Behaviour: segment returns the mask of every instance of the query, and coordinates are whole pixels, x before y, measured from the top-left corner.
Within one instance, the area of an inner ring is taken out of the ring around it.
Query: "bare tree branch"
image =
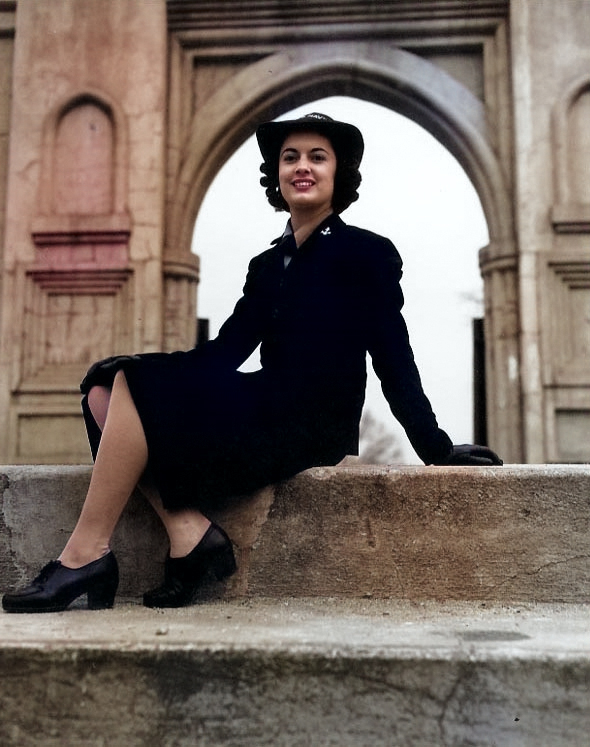
[[[372,415],[370,411],[364,410],[360,425],[360,451],[359,458],[361,462],[369,464],[386,464],[400,462],[402,458],[402,450],[394,434],[387,430],[386,426]]]

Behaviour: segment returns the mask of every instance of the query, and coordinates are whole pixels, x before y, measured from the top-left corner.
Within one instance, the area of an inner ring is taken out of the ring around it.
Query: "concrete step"
[[[235,544],[239,570],[223,592],[225,598],[286,596],[365,597],[417,600],[480,600],[498,602],[586,602],[590,585],[590,465],[510,466],[495,468],[388,467],[364,466],[353,462],[345,466],[311,469],[290,480],[238,500],[224,512],[214,517],[227,529]],[[0,575],[3,591],[30,579],[46,561],[57,556],[76,521],[90,475],[90,467],[62,466],[0,466]],[[120,595],[134,598],[160,581],[167,544],[156,518],[142,498],[133,497],[112,542],[121,566]]]
[[[259,598],[214,602],[183,609],[156,612],[131,603],[119,604],[114,610],[97,612],[76,609],[54,615],[0,615],[0,745],[10,747],[167,747],[187,745],[226,747],[366,747],[461,746],[580,747],[587,744],[590,731],[590,641],[587,605],[402,602],[394,600]]]
[[[590,466],[474,468],[366,467],[354,464],[307,471],[294,479],[242,499],[215,518],[227,528],[235,543],[240,569],[220,600],[179,610],[151,611],[137,604],[138,594],[159,580],[167,543],[156,520],[140,497],[132,499],[113,541],[123,576],[116,609],[89,613],[81,599],[71,611],[47,615],[0,615],[0,746],[13,747],[229,745],[239,747],[272,747],[460,745],[576,746],[587,744],[590,731],[590,644],[587,601],[590,576]],[[56,557],[76,520],[91,473],[87,467],[5,467],[0,469],[0,572],[4,589],[30,578],[49,558]]]

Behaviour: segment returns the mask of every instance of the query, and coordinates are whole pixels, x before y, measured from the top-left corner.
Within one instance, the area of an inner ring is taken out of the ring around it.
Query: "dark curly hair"
[[[358,191],[362,178],[357,165],[350,162],[334,142],[332,144],[336,154],[336,170],[334,180],[334,191],[332,199],[333,209],[338,215],[359,198]],[[264,175],[260,180],[260,184],[264,187],[268,202],[278,211],[289,211],[289,208],[280,191],[278,174],[279,166],[279,158],[277,153],[277,157],[265,161],[260,165],[260,170]]]

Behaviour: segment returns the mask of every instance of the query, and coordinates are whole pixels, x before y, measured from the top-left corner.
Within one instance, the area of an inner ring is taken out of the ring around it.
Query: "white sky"
[[[393,241],[405,262],[402,283],[406,303],[403,311],[422,381],[439,422],[455,443],[472,442],[472,318],[482,315],[483,286],[478,267],[477,251],[488,242],[487,228],[480,201],[469,179],[453,156],[425,130],[407,118],[375,104],[344,97],[332,97],[301,106],[280,118],[288,120],[315,110],[358,126],[366,140],[359,200],[342,214],[343,221],[383,234]],[[214,336],[240,296],[250,258],[268,248],[270,241],[282,233],[288,214],[275,212],[267,202],[259,182],[261,157],[254,137],[249,139],[225,164],[210,187],[197,218],[192,248],[201,258],[201,281],[198,292],[198,317],[210,318],[210,336]],[[391,414],[370,364],[366,408],[399,439],[406,463],[420,463],[403,432]]]

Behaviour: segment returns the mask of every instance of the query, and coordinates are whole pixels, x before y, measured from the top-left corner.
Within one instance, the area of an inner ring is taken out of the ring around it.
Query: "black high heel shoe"
[[[165,580],[161,586],[145,593],[143,597],[144,606],[154,608],[169,608],[186,606],[193,602],[198,591],[212,574],[219,582],[234,573],[237,568],[231,541],[223,529],[212,523],[201,540],[189,554],[180,558],[167,558],[165,564]]]
[[[77,598],[86,593],[88,600],[88,609],[94,610],[107,609],[113,606],[119,580],[118,564],[113,553],[109,552],[104,556],[88,564],[76,569],[69,568],[56,561],[50,561],[28,587],[3,595],[2,605],[5,612],[20,613],[54,612],[63,611]]]

